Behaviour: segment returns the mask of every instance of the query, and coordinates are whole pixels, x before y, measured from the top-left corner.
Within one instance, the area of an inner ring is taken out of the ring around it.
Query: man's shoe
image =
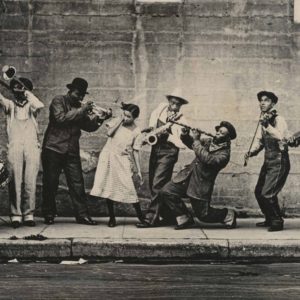
[[[195,225],[195,223],[193,219],[189,219],[188,221],[182,224],[179,225],[175,225],[177,226],[173,229],[177,230],[181,230],[191,228]]]
[[[90,225],[97,225],[97,222],[91,219],[91,217],[87,216],[85,217],[80,217],[76,218],[76,222],[79,224]]]
[[[110,218],[108,223],[108,227],[112,227],[111,228],[116,226],[116,219],[114,218]]]
[[[283,223],[285,222],[277,220],[276,221],[272,221],[272,222],[269,229],[267,230],[270,232],[280,231],[283,230]]]
[[[49,225],[53,225],[54,223],[54,216],[47,216],[45,217],[44,218],[44,224]]]
[[[136,224],[136,227],[139,228],[148,228],[155,227],[155,226],[151,224],[144,219],[144,220]]]
[[[33,220],[25,220],[23,223],[24,226],[33,227],[37,226],[36,225],[35,221]]]
[[[19,221],[12,221],[12,223],[11,224],[14,229],[16,229],[20,227],[21,226],[21,222]]]
[[[271,226],[271,222],[266,220],[265,221],[256,223],[256,226],[259,227],[267,227]]]
[[[224,222],[226,230],[227,229],[233,229],[237,227],[237,214],[234,210],[228,209],[228,212],[226,216]]]

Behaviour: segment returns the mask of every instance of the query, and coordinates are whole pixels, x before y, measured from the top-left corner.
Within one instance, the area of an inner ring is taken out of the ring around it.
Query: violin
[[[268,125],[274,121],[274,120],[278,115],[276,110],[272,110],[263,114],[259,121],[262,126],[264,127],[268,127]]]

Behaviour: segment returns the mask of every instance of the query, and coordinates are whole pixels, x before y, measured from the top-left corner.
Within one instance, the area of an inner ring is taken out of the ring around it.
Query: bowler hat
[[[258,93],[257,96],[257,97],[260,102],[263,96],[267,96],[270,100],[271,99],[274,104],[276,104],[278,102],[278,98],[274,93],[266,91],[262,91]]]
[[[88,84],[88,83],[85,79],[81,78],[74,78],[71,84],[67,84],[66,87],[69,89],[77,89],[80,93],[84,95],[84,94],[88,94],[87,90]]]
[[[174,90],[173,93],[166,95],[167,99],[170,100],[171,98],[175,98],[180,101],[181,106],[182,105],[190,103],[182,96],[181,90],[177,88],[177,89]]]
[[[218,131],[221,127],[225,127],[228,130],[229,134],[231,140],[234,140],[236,137],[237,136],[236,131],[234,127],[231,123],[226,121],[223,121],[219,123],[221,124],[217,126],[214,128]]]
[[[19,80],[13,79],[10,81],[10,86],[11,90],[13,88],[15,84],[22,83],[27,90],[31,91],[33,90],[33,86],[32,81],[27,78],[21,77],[19,78],[17,79]]]

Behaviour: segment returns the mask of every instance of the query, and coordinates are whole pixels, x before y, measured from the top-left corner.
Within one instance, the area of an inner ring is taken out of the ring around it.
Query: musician
[[[228,208],[218,209],[210,206],[211,198],[214,186],[215,180],[218,174],[228,163],[230,159],[230,150],[231,140],[236,139],[236,131],[232,124],[223,120],[216,128],[216,134],[214,138],[207,138],[201,137],[200,131],[193,129],[190,136],[188,130],[183,130],[181,138],[185,145],[194,151],[196,156],[192,163],[179,172],[170,182],[165,185],[159,193],[158,199],[160,203],[168,208],[176,219],[177,226],[174,229],[179,230],[189,228],[194,225],[194,221],[185,204],[181,198],[189,197],[194,212],[197,218],[203,222],[208,223],[222,223],[228,230],[236,227],[236,212]]]
[[[162,214],[166,220],[168,219],[163,209],[159,209],[158,206],[157,196],[159,191],[166,183],[170,181],[173,173],[174,166],[178,159],[179,149],[184,149],[185,147],[180,138],[181,132],[181,127],[177,125],[173,125],[169,131],[159,135],[157,143],[152,146],[149,164],[149,186],[151,194],[151,202],[147,210],[146,219],[147,222],[143,223],[138,223],[137,226],[147,226],[150,221],[155,222],[159,221],[158,211]],[[169,103],[161,103],[151,114],[148,128],[145,129],[141,132],[150,132],[154,129],[164,126],[169,118],[172,117],[178,116],[182,105],[188,104],[188,101],[175,92],[173,95],[165,95]],[[186,123],[185,117],[181,116],[179,121]]]
[[[56,208],[55,199],[58,187],[60,174],[63,169],[66,177],[70,195],[74,206],[76,220],[78,224],[94,225],[98,224],[89,216],[86,200],[86,197],[80,157],[79,140],[82,130],[90,132],[97,130],[101,125],[103,121],[111,116],[103,113],[102,116],[91,113],[93,109],[93,102],[89,101],[83,105],[81,102],[88,93],[87,90],[88,85],[87,81],[81,78],[75,78],[71,84],[67,84],[68,91],[67,95],[57,96],[52,100],[50,107],[49,124],[45,134],[42,153],[43,175],[43,200],[42,209],[45,219],[45,223],[50,225],[54,223],[54,218],[56,215]]]
[[[0,103],[7,117],[8,151],[8,167],[10,175],[9,192],[11,220],[13,228],[18,228],[22,223],[26,226],[35,226],[34,214],[36,199],[36,180],[39,168],[40,154],[40,148],[38,138],[38,126],[36,118],[39,110],[45,106],[32,92],[34,86],[28,78],[22,78],[10,80],[10,88],[15,96],[10,100],[0,94]],[[22,188],[22,184],[24,184],[24,194]]]
[[[266,91],[260,91],[257,95],[261,112],[261,118],[258,133],[255,142],[249,152],[245,155],[245,159],[256,155],[263,149],[265,149],[264,161],[255,190],[255,195],[261,210],[265,217],[265,221],[255,224],[259,227],[269,227],[268,231],[278,231],[283,229],[283,223],[284,223],[279,205],[277,196],[283,187],[285,183],[290,170],[290,164],[286,139],[288,139],[288,130],[286,122],[284,118],[278,114],[274,107],[278,101],[278,97],[274,93]]]

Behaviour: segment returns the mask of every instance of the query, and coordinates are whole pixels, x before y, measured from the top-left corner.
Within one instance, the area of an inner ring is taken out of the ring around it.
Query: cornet
[[[91,112],[100,117],[103,117],[103,113],[105,115],[112,115],[112,110],[110,108],[108,109],[103,108],[99,106],[94,103],[92,105],[92,110]],[[87,102],[81,102],[81,104],[85,104]]]

